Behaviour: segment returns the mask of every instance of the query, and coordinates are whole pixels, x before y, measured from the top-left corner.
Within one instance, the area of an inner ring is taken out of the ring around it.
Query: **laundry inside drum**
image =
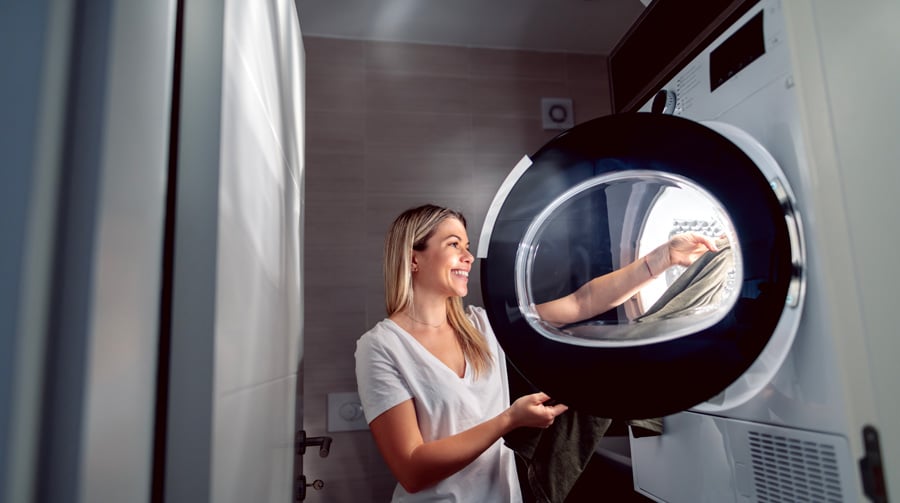
[[[737,298],[736,286],[741,284],[741,266],[739,240],[725,208],[709,193],[687,178],[660,171],[628,170],[599,176],[574,187],[551,203],[531,224],[520,246],[516,263],[517,293],[520,307],[529,323],[544,336],[569,343],[590,346],[647,344],[684,336],[714,325],[728,313]],[[555,323],[542,319],[539,313],[544,303],[568,296],[593,279],[605,275],[640,259],[675,236],[688,233],[701,235],[716,243],[717,250],[705,253],[689,266],[676,265],[662,272],[635,292],[625,292],[622,304],[583,320],[565,324]]]

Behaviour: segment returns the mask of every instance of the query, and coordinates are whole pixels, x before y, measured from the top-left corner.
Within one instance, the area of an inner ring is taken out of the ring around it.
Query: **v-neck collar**
[[[464,353],[464,364],[465,366],[463,376],[460,376],[443,361],[426,348],[418,339],[393,320],[389,318],[385,318],[386,322],[390,323],[394,330],[403,336],[411,340],[417,348],[444,369],[459,380],[468,380],[470,373],[470,365]]]

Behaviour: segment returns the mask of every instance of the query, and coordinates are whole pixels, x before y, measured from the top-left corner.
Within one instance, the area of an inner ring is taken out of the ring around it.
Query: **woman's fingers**
[[[511,408],[516,418],[516,423],[520,426],[528,426],[545,428],[551,425],[556,417],[565,412],[569,408],[563,404],[546,404],[552,398],[544,392],[538,392],[525,396],[519,398]]]
[[[714,241],[711,239],[705,236],[701,235],[694,235],[699,238],[706,247],[707,248],[711,251],[718,251],[718,249]]]
[[[546,404],[551,398],[543,392],[539,393],[541,399],[539,403],[543,406],[539,412],[546,415],[548,421],[544,427],[551,425],[556,417],[568,410],[568,406],[560,403]]]
[[[534,397],[535,403],[542,404],[551,398],[544,392],[538,392],[533,394],[532,395],[533,399]]]
[[[550,406],[544,406],[544,411],[547,415],[543,426],[544,428],[548,427],[554,423],[556,417],[557,417],[566,411],[569,408],[563,404],[557,404]]]
[[[678,264],[687,266],[693,263],[695,260],[708,251],[719,251],[714,241],[702,235],[691,233],[687,233],[675,236],[670,241],[670,254],[672,264]]]
[[[554,417],[559,415],[563,413],[567,410],[568,410],[568,406],[567,406],[563,404],[557,404],[549,407],[552,411]]]

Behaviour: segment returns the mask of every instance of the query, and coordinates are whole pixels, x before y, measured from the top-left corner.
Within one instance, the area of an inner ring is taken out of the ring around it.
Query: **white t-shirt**
[[[467,362],[463,379],[421,345],[415,338],[390,319],[383,320],[359,338],[355,355],[358,390],[368,423],[387,410],[411,398],[415,407],[419,428],[425,442],[443,438],[462,432],[498,415],[509,406],[508,379],[504,355],[490,326],[484,309],[470,306],[466,315],[485,337],[493,359],[493,365],[475,381],[471,365]],[[393,502],[522,502],[512,449],[503,446],[501,438],[468,466],[433,486],[411,495],[398,484],[393,495]]]

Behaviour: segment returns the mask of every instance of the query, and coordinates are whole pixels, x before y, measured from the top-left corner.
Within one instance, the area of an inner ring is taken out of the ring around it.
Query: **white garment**
[[[508,379],[504,355],[490,326],[484,309],[470,306],[466,314],[487,341],[493,360],[492,366],[476,380],[468,360],[463,379],[421,345],[415,338],[390,319],[383,320],[359,338],[355,355],[358,390],[368,423],[387,410],[409,399],[413,399],[420,431],[425,442],[443,438],[462,432],[498,415],[509,406]],[[501,438],[465,468],[431,487],[411,495],[398,484],[393,495],[393,502],[522,502],[513,451],[503,446]]]

